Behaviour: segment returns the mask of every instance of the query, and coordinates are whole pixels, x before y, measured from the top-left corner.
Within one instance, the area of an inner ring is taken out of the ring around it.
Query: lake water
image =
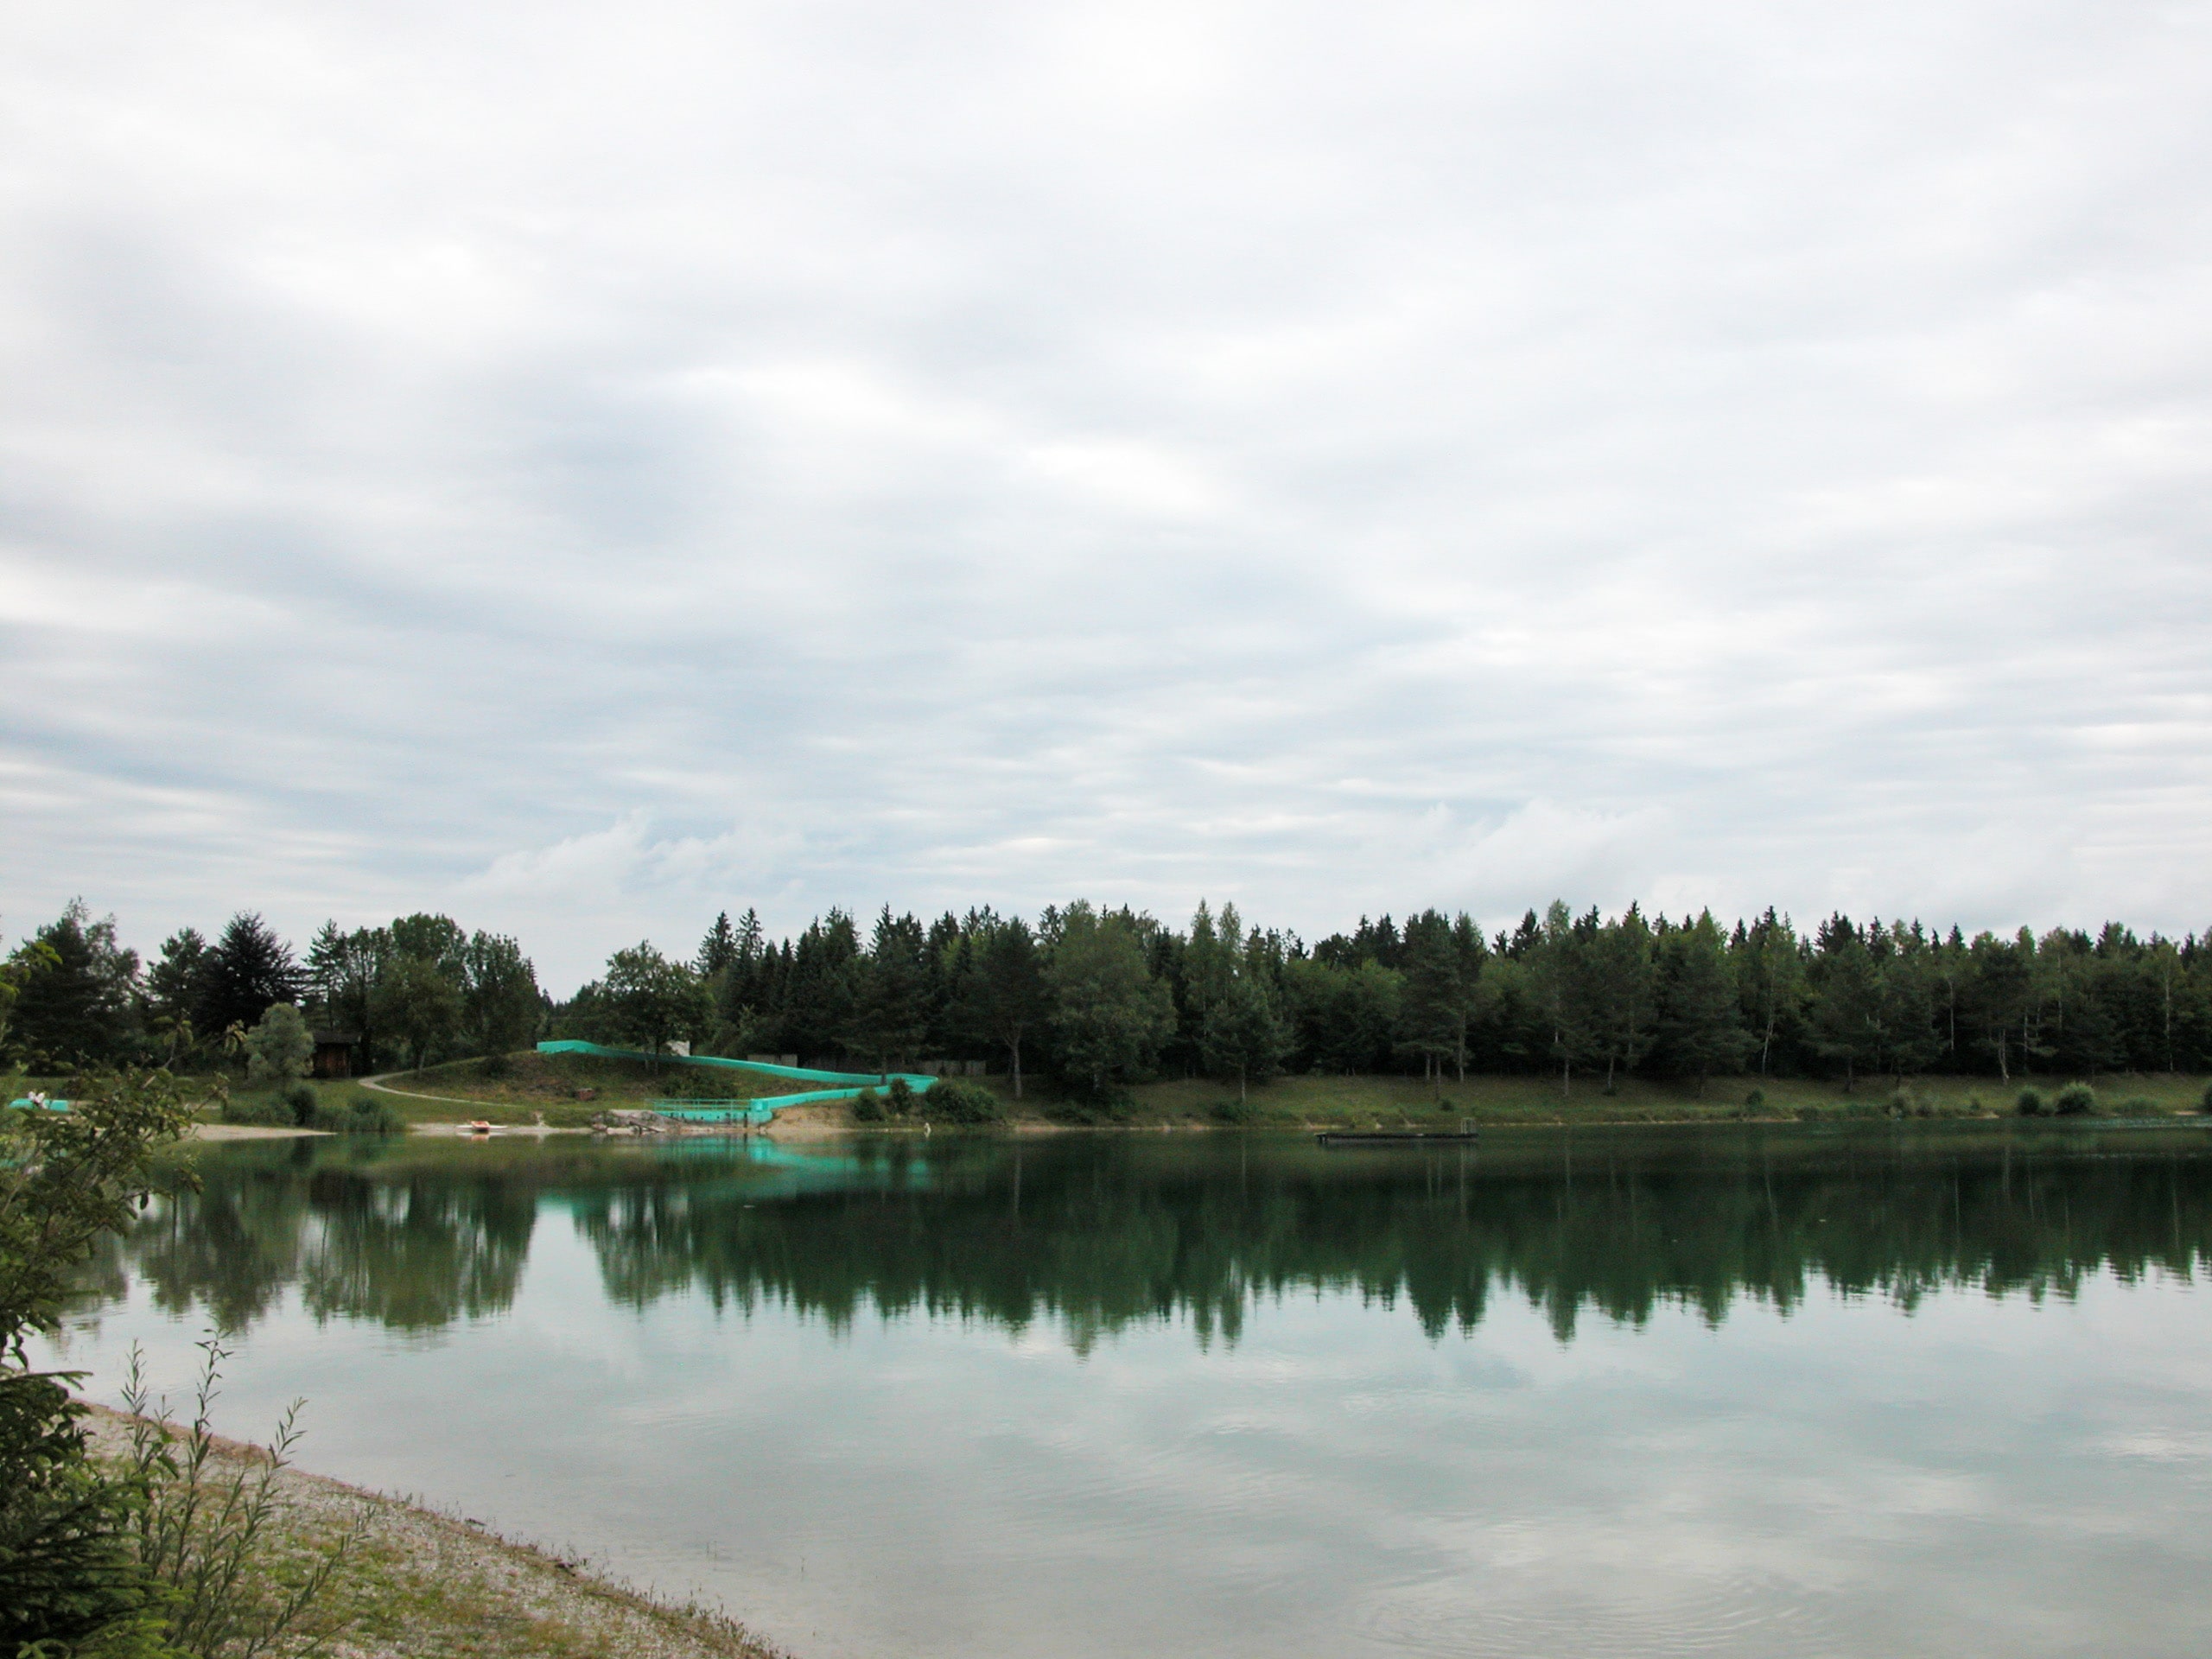
[[[219,1326],[236,1344],[217,1426],[257,1437],[291,1396],[308,1397],[302,1466],[435,1503],[671,1591],[701,1591],[805,1659],[833,1656],[2185,1655],[2212,1649],[2212,1305],[2198,1281],[2212,1255],[2212,1135],[2200,1130],[1937,1126],[1494,1133],[1475,1151],[1324,1151],[1304,1139],[1143,1135],[830,1145],[263,1141],[202,1151],[203,1193],[153,1211],[99,1268],[64,1349],[110,1401],[134,1341],[164,1387],[185,1389],[200,1335]]]

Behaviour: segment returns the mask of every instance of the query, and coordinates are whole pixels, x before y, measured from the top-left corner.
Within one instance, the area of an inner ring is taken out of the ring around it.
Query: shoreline
[[[277,1511],[270,1552],[278,1558],[311,1549],[359,1522],[359,1539],[334,1580],[332,1607],[350,1617],[347,1627],[322,1649],[332,1659],[416,1659],[426,1654],[531,1659],[791,1659],[720,1610],[659,1598],[594,1569],[587,1558],[563,1555],[410,1499],[306,1471],[288,1463],[275,1476]],[[112,1408],[87,1401],[86,1423],[98,1456],[112,1459],[126,1449],[130,1417]],[[219,1480],[269,1462],[265,1447],[215,1437],[213,1473]]]
[[[1492,1117],[1478,1121],[1478,1129],[1493,1131],[1605,1129],[1885,1128],[1941,1124],[2013,1125],[2052,1130],[2134,1129],[2212,1129],[2212,1115],[2032,1116],[1993,1113],[1903,1116],[1828,1114],[1811,1117],[1770,1116],[1598,1118]],[[571,1126],[497,1124],[488,1132],[469,1133],[462,1121],[413,1122],[399,1132],[405,1137],[502,1140],[578,1136],[611,1140],[759,1139],[772,1141],[808,1142],[876,1138],[924,1139],[931,1131],[908,1125],[861,1124],[823,1117],[788,1123],[779,1122],[735,1133],[725,1126],[677,1123],[645,1135],[620,1128],[610,1133]],[[1052,1136],[1074,1135],[1299,1135],[1366,1131],[1370,1126],[1336,1120],[1236,1124],[1173,1122],[1084,1124],[1026,1119],[980,1126],[947,1127],[948,1137]],[[305,1128],[202,1122],[193,1125],[189,1140],[218,1142],[310,1138],[347,1139],[336,1132]]]

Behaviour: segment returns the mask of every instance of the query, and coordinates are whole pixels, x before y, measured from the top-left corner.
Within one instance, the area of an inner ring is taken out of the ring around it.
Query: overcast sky
[[[1494,928],[1543,901],[1914,915],[1974,926],[2212,924],[2212,6],[2143,3],[1130,3],[175,4],[21,0],[0,12],[0,930],[19,938],[79,893],[138,946],[252,906],[294,937],[425,907],[518,935],[559,991],[640,935],[688,951],[715,910],[754,905],[779,931],[830,906],[1022,910],[1081,893],[1182,918],[1202,893],[1314,938],[1379,910],[1466,906]]]

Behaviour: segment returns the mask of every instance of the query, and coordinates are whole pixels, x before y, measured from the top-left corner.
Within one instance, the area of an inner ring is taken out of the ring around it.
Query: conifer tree
[[[1034,934],[1020,918],[1000,918],[985,911],[969,931],[974,942],[972,970],[963,989],[959,1017],[965,1028],[978,1038],[1006,1049],[1016,1100],[1022,1099],[1024,1044],[1045,1019],[1047,1004],[1042,967]]]
[[[870,950],[861,969],[848,1038],[856,1048],[875,1059],[878,1071],[888,1071],[893,1058],[908,1058],[926,1036],[929,1022],[924,932],[912,914],[894,918],[887,905],[883,907],[874,930]]]
[[[1399,1048],[1419,1056],[1440,1099],[1442,1070],[1446,1061],[1456,1059],[1464,1051],[1465,1001],[1459,953],[1448,920],[1433,909],[1409,918],[1403,937],[1404,967]]]
[[[696,971],[702,980],[712,981],[737,962],[739,952],[737,936],[726,910],[720,912],[702,938],[695,962]]]
[[[232,1028],[250,1029],[272,1004],[297,1001],[306,980],[287,944],[270,930],[257,913],[241,912],[232,918],[207,957],[194,1024],[203,1038],[216,1039]]]
[[[1675,1075],[1695,1077],[1700,1098],[1711,1076],[1739,1069],[1751,1040],[1741,1023],[1737,988],[1730,967],[1726,940],[1708,910],[1664,937],[1657,1043],[1668,1069]]]

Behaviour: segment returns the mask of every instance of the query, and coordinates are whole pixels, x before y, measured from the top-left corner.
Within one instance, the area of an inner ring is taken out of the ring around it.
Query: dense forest
[[[0,1052],[31,1071],[132,1061],[226,1065],[272,1004],[298,1004],[315,1025],[352,1034],[379,1068],[506,1052],[547,1036],[883,1068],[984,1058],[1014,1084],[1041,1072],[1065,1090],[1100,1096],[1157,1077],[1211,1076],[1245,1086],[1280,1073],[1415,1073],[1441,1081],[1476,1073],[1549,1072],[1567,1091],[1633,1074],[1692,1082],[1738,1074],[1831,1077],[1980,1072],[1999,1077],[2212,1071],[2212,938],[2139,937],[2126,926],[2000,936],[1833,916],[1807,934],[1771,909],[1750,922],[1551,907],[1489,935],[1465,913],[1382,917],[1312,944],[1204,904],[1182,930],[1137,912],[1077,901],[1027,920],[982,908],[926,922],[883,908],[869,929],[835,909],[792,938],[770,938],[754,912],[717,917],[688,961],[644,944],[614,952],[603,974],[563,1003],[546,997],[517,941],[425,914],[350,931],[327,924],[300,957],[255,914],[241,912],[210,939],[188,928],[145,964],[79,902],[16,948],[0,971]]]

